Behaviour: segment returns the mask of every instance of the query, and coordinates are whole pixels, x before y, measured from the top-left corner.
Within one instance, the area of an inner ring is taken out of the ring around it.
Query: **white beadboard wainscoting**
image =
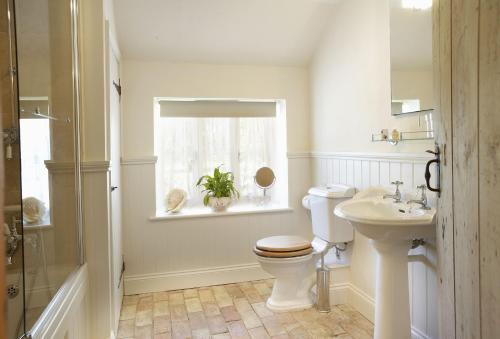
[[[409,192],[414,192],[417,185],[425,183],[424,174],[426,162],[432,158],[426,154],[400,154],[396,153],[382,154],[342,153],[311,153],[313,180],[316,185],[333,184],[341,184],[352,185],[359,190],[378,185],[388,186],[393,180],[400,180],[404,182],[402,190]],[[412,325],[412,337],[422,339],[438,337],[437,308],[437,277],[433,267],[427,266],[420,262],[409,263],[410,297]],[[375,281],[375,261],[376,255],[369,242],[364,236],[356,232],[351,258],[350,303],[369,319],[373,320]],[[432,239],[427,245],[410,251],[410,254],[421,254],[426,256],[430,263],[436,264],[437,257]],[[434,194],[429,192],[430,201],[434,201]]]
[[[126,264],[125,279],[125,294],[131,294],[225,283],[264,278],[269,277],[260,267],[252,250],[257,240],[271,235],[294,234],[312,238],[311,222],[300,202],[311,186],[311,162],[309,156],[290,158],[288,162],[289,209],[265,213],[212,216],[208,218],[150,219],[156,215],[155,180],[155,158],[126,159],[122,160],[122,174],[124,254]]]
[[[311,222],[308,214],[301,204],[301,200],[311,185],[336,183],[352,185],[359,190],[376,185],[389,185],[391,181],[399,179],[405,182],[403,189],[412,192],[415,186],[424,182],[425,163],[431,158],[427,155],[402,154],[317,153],[289,153],[288,158],[289,178],[289,203],[292,210],[273,213],[235,215],[205,218],[151,219],[156,214],[155,191],[155,157],[146,157],[122,160],[124,254],[126,263],[125,280],[125,294],[131,294],[234,282],[264,278],[269,275],[262,271],[251,250],[257,239],[275,234],[296,234],[312,238]],[[376,256],[367,238],[357,233],[347,262],[351,265],[333,265],[330,293],[332,304],[347,303],[353,306],[370,320],[374,320],[374,300]],[[409,264],[412,323],[412,336],[419,339],[437,338],[437,306],[436,302],[437,282],[434,270],[419,262]],[[432,244],[412,250],[410,254],[424,254],[432,263],[436,261],[434,248]]]

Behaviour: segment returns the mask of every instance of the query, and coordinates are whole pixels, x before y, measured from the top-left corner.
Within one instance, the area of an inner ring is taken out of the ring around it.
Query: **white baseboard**
[[[190,270],[168,272],[156,274],[125,276],[124,282],[125,294],[127,295],[154,292],[181,289],[232,283],[271,278],[273,277],[262,270],[260,264],[256,263],[249,264],[237,265]]]
[[[348,304],[349,299],[349,295],[351,292],[350,283],[340,283],[330,286],[330,305]]]
[[[335,284],[330,287],[330,301],[332,305],[344,304],[348,304],[362,314],[366,318],[373,323],[374,322],[375,308],[375,300],[357,287],[350,283],[342,283],[340,284]],[[411,332],[412,339],[434,339],[412,325]]]
[[[374,298],[370,296],[353,284],[349,284],[350,288],[349,299],[348,304],[355,308],[359,312],[366,318],[372,322],[374,322],[375,308],[375,302]]]

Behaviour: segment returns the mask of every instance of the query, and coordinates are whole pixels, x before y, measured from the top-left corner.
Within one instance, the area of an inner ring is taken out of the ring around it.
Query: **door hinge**
[[[121,79],[118,79],[118,83],[116,83],[113,79],[113,84],[117,92],[121,99],[121,89],[122,91],[121,83]]]
[[[125,262],[122,258],[122,266],[119,280],[118,287],[119,288],[120,288],[122,280],[123,280],[123,276],[125,271]]]

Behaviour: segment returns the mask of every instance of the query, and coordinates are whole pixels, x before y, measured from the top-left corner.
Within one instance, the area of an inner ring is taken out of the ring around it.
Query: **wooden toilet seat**
[[[273,237],[264,238],[257,241],[253,250],[257,255],[266,257],[279,258],[288,258],[306,255],[312,253],[313,249],[310,241],[307,240],[298,236],[271,236]]]

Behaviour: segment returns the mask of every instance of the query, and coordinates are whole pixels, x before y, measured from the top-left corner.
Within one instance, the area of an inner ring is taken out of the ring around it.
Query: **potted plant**
[[[210,206],[215,211],[224,211],[231,202],[233,198],[238,199],[239,197],[239,193],[234,184],[234,176],[232,172],[221,172],[220,166],[214,169],[213,176],[207,175],[200,177],[196,185],[204,188],[202,192],[206,194],[203,199],[204,206]]]

